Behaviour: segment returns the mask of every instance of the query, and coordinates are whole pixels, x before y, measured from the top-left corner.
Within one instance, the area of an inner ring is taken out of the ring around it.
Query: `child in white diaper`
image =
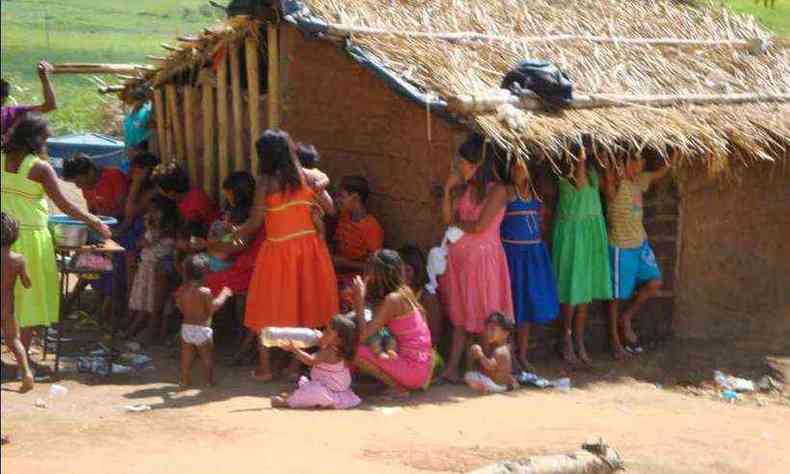
[[[185,280],[175,296],[176,304],[183,315],[183,321],[181,331],[182,343],[180,384],[185,387],[191,385],[191,368],[197,352],[200,357],[205,369],[207,385],[214,385],[213,368],[213,331],[211,327],[211,319],[214,313],[223,306],[232,295],[232,291],[224,287],[217,297],[213,296],[210,289],[204,285],[204,278],[209,269],[209,263],[206,256],[197,254],[188,257],[184,263],[183,275]]]

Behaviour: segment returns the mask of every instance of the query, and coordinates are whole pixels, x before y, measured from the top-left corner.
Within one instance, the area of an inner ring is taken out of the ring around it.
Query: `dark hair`
[[[424,313],[414,293],[405,280],[405,265],[399,254],[393,250],[382,249],[370,256],[366,273],[369,277],[368,282],[368,298],[373,305],[379,305],[390,293],[398,293],[414,307]]]
[[[362,203],[366,205],[370,194],[369,184],[366,178],[362,176],[355,175],[353,176],[346,176],[342,178],[340,188],[349,193],[357,194],[362,202]]]
[[[479,204],[486,198],[489,183],[501,183],[507,173],[507,159],[503,151],[498,147],[488,141],[478,134],[472,134],[467,139],[459,148],[459,152],[460,157],[471,164],[479,166],[475,175],[470,182],[474,190],[474,197]]]
[[[4,99],[10,96],[10,84],[4,79],[0,79],[0,96],[3,100]]]
[[[346,316],[338,314],[334,316],[330,322],[330,328],[337,333],[341,342],[341,355],[346,361],[351,362],[355,357],[357,342],[357,329],[355,321]]]
[[[159,157],[149,152],[144,152],[132,158],[131,164],[133,167],[146,168],[154,168],[161,163]]]
[[[25,113],[17,122],[11,131],[7,141],[3,146],[3,151],[7,153],[22,153],[27,155],[39,152],[46,144],[47,140],[51,134],[48,123],[40,114],[32,113]]]
[[[259,159],[259,173],[277,181],[280,186],[280,191],[286,194],[296,191],[303,185],[302,172],[295,153],[295,146],[290,136],[287,132],[277,129],[267,129],[256,143],[256,148]]]
[[[231,220],[235,224],[239,224],[244,222],[248,219],[254,200],[256,183],[254,178],[250,173],[243,171],[231,173],[223,182],[222,189],[229,191],[233,194],[235,203],[233,207],[227,209]]]
[[[161,163],[154,168],[152,175],[152,179],[154,184],[166,192],[172,192],[180,194],[188,192],[190,188],[190,182],[189,177],[185,170],[178,164],[174,162],[169,162],[165,163]]]
[[[296,146],[296,151],[298,159],[302,167],[308,169],[313,169],[317,168],[320,161],[320,157],[318,151],[313,145],[302,143],[298,143]]]
[[[209,270],[209,262],[207,257],[203,254],[195,254],[190,256],[185,260],[183,268],[183,275],[185,280],[189,282],[202,282]]]
[[[407,244],[400,248],[398,252],[405,264],[413,268],[414,276],[411,286],[414,289],[419,289],[425,286],[428,281],[427,268],[427,259],[425,254],[420,248],[413,244]]]
[[[93,172],[98,172],[98,167],[85,153],[78,153],[70,158],[65,159],[63,162],[63,168],[62,173],[63,179],[68,181],[73,180],[78,177]]]
[[[165,196],[156,193],[151,199],[149,206],[149,210],[154,208],[162,211],[162,217],[158,225],[161,231],[168,236],[175,236],[177,232],[177,229],[181,229],[181,218],[176,204]]]
[[[499,312],[494,312],[489,315],[486,321],[486,324],[493,324],[498,326],[506,331],[510,333],[514,330],[514,322],[506,317],[503,313]]]
[[[208,230],[202,222],[198,221],[190,221],[184,222],[178,227],[177,233],[177,237],[183,240],[187,240],[193,237],[202,238],[207,238],[208,234]]]
[[[19,226],[17,221],[11,216],[3,212],[0,215],[0,246],[5,247],[10,247],[17,241]]]

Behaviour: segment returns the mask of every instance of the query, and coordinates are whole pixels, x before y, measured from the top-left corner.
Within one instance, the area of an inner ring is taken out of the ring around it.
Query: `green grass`
[[[755,3],[755,0],[726,0],[723,2],[736,12],[750,14],[754,16],[768,29],[779,35],[786,36],[790,36],[790,1],[786,0],[776,0],[774,8],[770,8],[763,6],[763,2]]]
[[[223,12],[209,6],[207,0],[136,0],[129,2],[102,0],[3,0],[1,4],[2,26],[1,51],[2,76],[12,83],[12,99],[20,103],[38,103],[41,99],[41,90],[35,70],[36,63],[43,57],[52,63],[68,62],[145,63],[145,54],[162,55],[166,52],[159,46],[163,42],[173,42],[176,35],[199,32],[202,28],[223,17]],[[96,92],[97,87],[87,76],[55,75],[53,79],[59,107],[50,117],[54,130],[59,133],[106,129],[101,111],[105,102],[115,101],[115,97],[101,97]],[[115,78],[109,77],[104,80],[111,84]]]

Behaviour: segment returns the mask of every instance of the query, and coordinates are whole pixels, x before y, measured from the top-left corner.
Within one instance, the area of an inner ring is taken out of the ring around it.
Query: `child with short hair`
[[[195,351],[199,354],[205,370],[206,382],[208,386],[214,385],[213,338],[213,331],[211,327],[212,316],[219,310],[232,295],[231,290],[225,287],[215,299],[212,295],[211,290],[205,284],[204,280],[209,268],[208,259],[203,255],[192,255],[185,260],[183,274],[184,282],[175,295],[176,305],[183,315],[183,321],[181,329],[182,348],[181,355],[181,368],[180,385],[186,387],[191,385],[191,370],[195,357]]]
[[[21,255],[11,251],[11,246],[17,241],[19,232],[19,224],[14,218],[4,212],[0,216],[0,259],[2,263],[2,307],[0,311],[2,315],[2,325],[6,346],[12,350],[22,373],[21,379],[22,383],[20,392],[24,393],[34,389],[34,377],[29,365],[26,351],[21,341],[18,326],[14,314],[14,291],[18,279],[24,288],[31,288],[31,282],[26,270],[25,258]]]
[[[351,381],[350,367],[355,356],[357,339],[357,329],[354,321],[344,315],[335,315],[319,340],[320,350],[314,355],[309,354],[291,344],[285,347],[287,351],[292,352],[298,360],[311,368],[310,378],[302,376],[299,380],[297,389],[290,395],[273,397],[271,401],[272,407],[285,408],[324,408],[345,409],[352,408],[360,404],[362,400],[350,389]]]
[[[500,393],[517,387],[518,383],[512,375],[512,359],[509,338],[514,329],[514,322],[499,312],[494,312],[487,318],[484,335],[488,348],[488,355],[479,344],[473,344],[469,350],[469,356],[470,368],[476,361],[480,367],[481,371],[468,371],[464,378],[468,386],[482,393]]]

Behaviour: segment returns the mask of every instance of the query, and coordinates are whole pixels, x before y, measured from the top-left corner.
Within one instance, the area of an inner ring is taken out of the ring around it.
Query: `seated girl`
[[[129,308],[132,313],[132,321],[127,334],[132,337],[148,326],[150,340],[157,327],[166,295],[166,290],[169,286],[168,281],[173,275],[173,260],[175,252],[175,237],[179,222],[177,210],[171,201],[158,195],[151,202],[145,217],[145,234],[137,246],[142,249],[139,256],[141,260],[134,278],[129,299]]]
[[[397,358],[380,358],[366,345],[358,346],[354,366],[387,384],[397,397],[407,396],[410,390],[416,390],[426,385],[432,374],[433,360],[430,333],[424,317],[424,311],[413,292],[405,280],[405,265],[397,252],[390,250],[379,250],[370,257],[364,280],[359,276],[354,278],[353,288],[354,306],[359,335],[358,342],[362,344],[381,329],[386,327],[396,340],[398,354]],[[373,310],[372,322],[368,322],[365,317],[365,308],[368,304]]]
[[[360,404],[361,400],[350,388],[351,382],[350,365],[354,359],[357,333],[355,323],[345,316],[335,315],[319,340],[320,349],[316,355],[309,354],[291,344],[285,348],[303,363],[311,368],[310,378],[302,376],[298,382],[298,387],[291,395],[274,397],[271,400],[272,407],[287,408],[326,408],[343,409],[352,408]]]

